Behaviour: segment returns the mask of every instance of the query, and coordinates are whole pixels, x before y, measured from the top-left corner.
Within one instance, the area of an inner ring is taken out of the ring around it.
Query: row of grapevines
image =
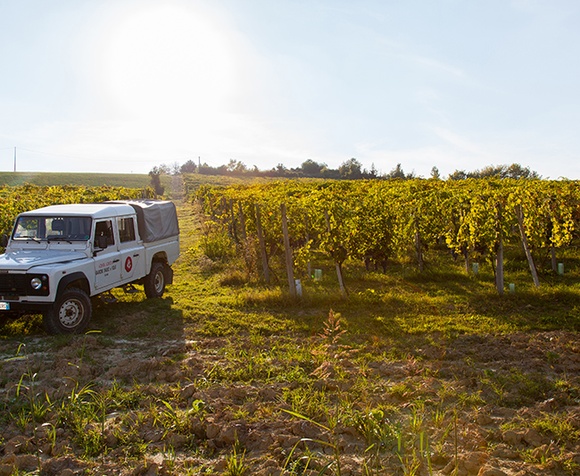
[[[546,250],[555,250],[570,244],[579,228],[580,189],[575,181],[505,180],[488,179],[457,181],[419,180],[401,181],[282,181],[263,184],[200,187],[194,197],[202,202],[205,213],[227,225],[234,234],[244,224],[244,235],[257,233],[256,207],[260,207],[261,225],[267,250],[275,250],[282,240],[280,205],[286,204],[290,239],[297,264],[309,260],[314,252],[324,252],[340,265],[348,258],[371,261],[384,266],[388,259],[413,259],[421,270],[424,266],[425,254],[435,247],[444,244],[457,256],[464,256],[467,265],[471,257],[496,259],[504,244],[521,241],[529,255],[530,269],[534,267],[531,253]]]
[[[116,200],[146,198],[154,198],[155,194],[152,188],[136,189],[121,187],[111,187],[107,186],[95,187],[73,186],[41,186],[26,184],[21,186],[6,186],[0,187],[0,234],[7,234],[11,230],[15,217],[22,212],[54,204],[85,203],[96,203],[109,200]]]

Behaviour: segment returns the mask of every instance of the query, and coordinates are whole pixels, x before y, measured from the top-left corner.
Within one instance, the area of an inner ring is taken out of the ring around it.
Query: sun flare
[[[201,113],[206,114],[223,108],[226,100],[233,87],[233,62],[227,35],[214,24],[206,13],[187,4],[173,2],[164,4],[137,3],[118,23],[109,36],[107,49],[105,78],[111,95],[121,113],[131,118],[155,120],[170,118],[174,120]]]

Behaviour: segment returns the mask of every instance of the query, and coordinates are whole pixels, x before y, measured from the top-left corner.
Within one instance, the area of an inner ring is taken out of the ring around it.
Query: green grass
[[[95,187],[104,185],[116,187],[143,188],[150,185],[151,179],[148,174],[130,173],[85,173],[63,172],[0,172],[0,186],[16,186],[28,183],[40,186],[60,186],[69,185]],[[185,174],[183,178],[187,190],[191,190],[203,184],[215,184],[229,185],[235,183],[241,183],[250,179],[232,177],[195,174]],[[161,183],[165,188],[167,193],[171,192],[173,176],[161,175]]]
[[[110,186],[121,186],[129,188],[142,188],[150,185],[150,177],[146,174],[127,174],[105,173],[74,173],[56,172],[52,173],[48,172],[37,173],[31,172],[0,172],[0,185],[17,186],[27,183],[42,186],[55,186],[74,185],[92,187],[105,185]]]

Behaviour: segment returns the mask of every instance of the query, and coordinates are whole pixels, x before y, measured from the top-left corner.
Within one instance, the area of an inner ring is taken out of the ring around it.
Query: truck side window
[[[107,246],[113,245],[115,243],[114,239],[112,223],[110,219],[105,221],[101,221],[96,223],[95,232],[95,247],[98,247],[98,237],[107,237]]]
[[[120,242],[123,243],[133,241],[135,241],[135,230],[133,218],[129,217],[130,218],[118,218],[118,225]]]

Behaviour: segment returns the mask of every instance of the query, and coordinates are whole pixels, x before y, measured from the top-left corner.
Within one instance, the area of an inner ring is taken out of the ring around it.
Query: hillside
[[[143,188],[151,185],[151,177],[147,174],[88,173],[56,172],[0,172],[0,186],[18,186],[26,183],[41,186],[61,186],[68,185],[92,187],[101,186],[136,188]],[[194,188],[202,184],[224,185],[252,181],[260,181],[265,179],[243,178],[197,174],[184,174],[182,178],[189,189]],[[161,182],[168,193],[173,189],[176,177],[165,175],[161,175]]]
[[[103,185],[112,186],[120,186],[132,188],[142,188],[148,186],[150,182],[150,177],[146,174],[125,174],[103,173],[88,173],[36,172],[0,172],[0,185],[16,186],[27,183],[42,186],[59,186],[68,185],[91,186],[99,186]]]

